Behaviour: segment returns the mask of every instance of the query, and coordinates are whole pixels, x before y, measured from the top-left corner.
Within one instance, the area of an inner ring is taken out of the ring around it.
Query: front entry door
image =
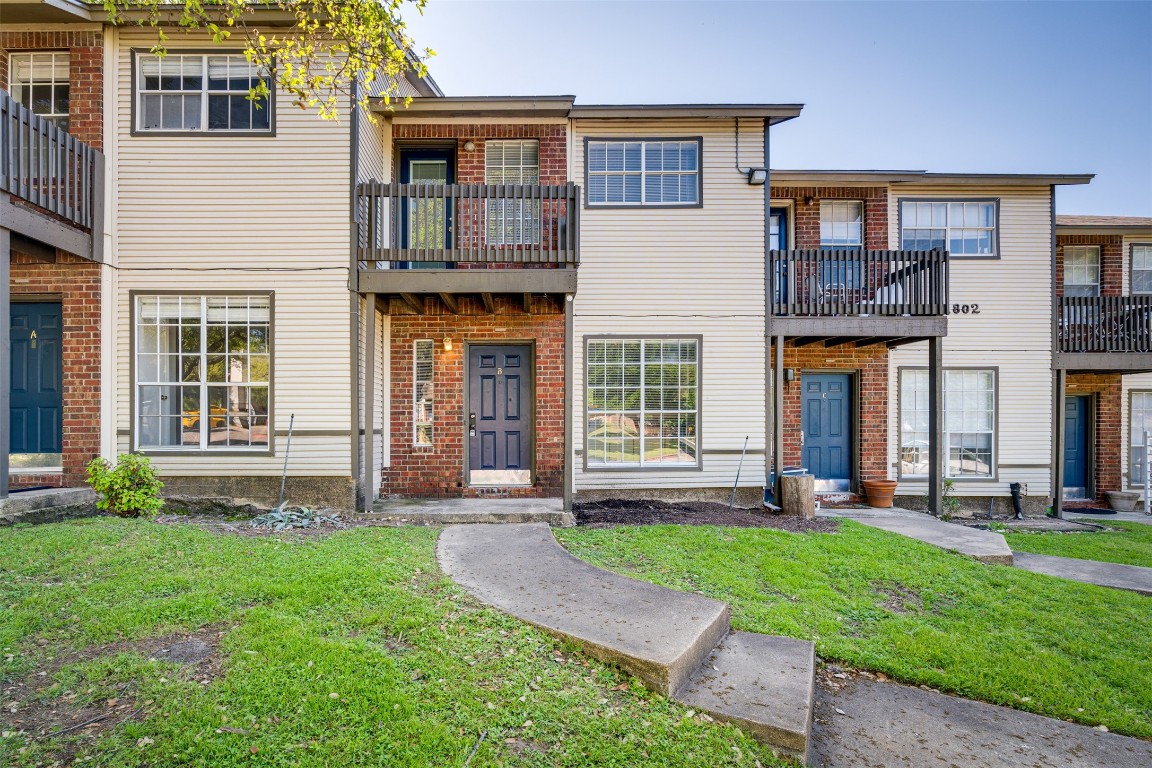
[[[469,480],[469,485],[531,485],[531,462],[533,439],[532,406],[534,401],[530,346],[521,345],[469,346]]]
[[[1064,492],[1064,499],[1088,499],[1090,489],[1092,400],[1091,396],[1067,396],[1065,408]]]
[[[60,303],[11,303],[10,448],[13,466],[22,467],[60,466],[62,447],[62,311]]]
[[[816,478],[815,487],[818,492],[846,492],[850,490],[852,475],[852,422],[851,376],[847,374],[805,374],[801,377],[802,395],[802,464]]]

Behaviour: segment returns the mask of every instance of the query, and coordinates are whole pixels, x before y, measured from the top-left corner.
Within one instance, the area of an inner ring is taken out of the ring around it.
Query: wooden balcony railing
[[[1152,353],[1152,295],[1132,296],[1078,297],[1063,296],[1057,299],[1056,316],[1059,353]]]
[[[940,250],[903,251],[829,249],[775,250],[769,253],[773,300],[772,313],[778,316],[852,316],[856,315],[929,317],[946,315],[948,305],[948,253]]]
[[[0,90],[0,191],[6,192],[84,229],[92,230],[97,214],[97,196],[102,194],[98,181],[102,175],[104,158],[100,152],[71,136],[48,120],[34,114],[25,106],[15,102],[7,91]]]
[[[576,184],[552,185],[387,184],[373,181],[357,185],[357,218],[359,225],[358,259],[369,269],[382,267],[385,261],[414,267],[462,263],[576,266],[579,262],[579,188]]]

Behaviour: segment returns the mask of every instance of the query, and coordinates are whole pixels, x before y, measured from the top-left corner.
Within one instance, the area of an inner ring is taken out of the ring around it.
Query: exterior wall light
[[[463,147],[465,151],[471,152],[471,151],[475,150],[475,143],[469,140],[465,142]]]
[[[445,337],[442,342],[444,351],[451,351],[453,348],[453,343],[451,338]]]
[[[767,179],[767,168],[749,168],[747,176],[747,181],[749,185],[757,186],[764,185]]]

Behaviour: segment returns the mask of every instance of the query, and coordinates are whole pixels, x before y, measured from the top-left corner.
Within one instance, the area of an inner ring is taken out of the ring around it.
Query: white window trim
[[[941,405],[944,410],[942,417],[943,430],[940,438],[943,444],[944,464],[942,471],[944,478],[958,482],[995,482],[998,478],[999,410],[999,369],[995,367],[959,367],[944,369],[943,390],[940,395],[944,401]],[[947,428],[947,373],[951,371],[959,372],[970,371],[987,372],[992,374],[992,415],[990,475],[950,475],[949,432]],[[926,372],[926,368],[910,366],[900,368],[898,372],[897,385],[897,467],[898,477],[902,480],[926,480],[930,475],[905,473],[902,469],[903,463],[900,454],[904,447],[903,438],[903,377],[906,372]]]
[[[143,135],[236,135],[275,136],[275,84],[270,74],[263,75],[268,82],[269,94],[261,109],[268,110],[269,124],[267,128],[249,129],[209,129],[209,95],[248,95],[249,91],[209,89],[208,84],[208,59],[218,57],[232,57],[244,59],[243,53],[231,50],[224,50],[207,52],[172,49],[167,56],[202,57],[203,86],[197,91],[146,91],[143,87],[142,65],[146,60],[159,58],[154,54],[134,51],[133,72],[133,100],[132,133]],[[143,95],[164,93],[186,95],[200,94],[200,129],[143,128],[144,111]]]
[[[1093,287],[1095,292],[1091,296],[1097,297],[1101,295],[1102,273],[1102,257],[1100,245],[1064,245],[1063,250],[1063,277],[1064,295],[1069,296],[1068,286],[1085,287]],[[1073,269],[1079,265],[1072,265],[1072,258],[1081,255],[1088,256],[1095,252],[1096,281],[1092,283],[1073,283],[1068,281]]]
[[[1143,488],[1143,477],[1137,477],[1135,472],[1136,458],[1136,449],[1142,447],[1143,439],[1143,430],[1135,429],[1135,403],[1137,396],[1147,396],[1152,398],[1152,390],[1142,389],[1129,390],[1128,397],[1128,417],[1126,427],[1129,436],[1128,445],[1127,484],[1128,488]]]
[[[641,207],[662,208],[698,208],[703,206],[703,137],[670,136],[641,138],[631,137],[586,137],[585,142],[584,164],[585,176],[585,208],[637,208]],[[649,171],[646,166],[647,160],[647,145],[654,143],[693,143],[697,145],[696,167],[695,171],[665,171],[661,170]],[[639,171],[594,171],[590,169],[590,150],[593,144],[640,144],[640,155],[641,165]],[[615,201],[591,201],[589,179],[595,176],[621,175],[638,175],[640,179],[640,202]],[[678,201],[668,202],[647,200],[647,178],[651,175],[663,176],[671,174],[681,175],[692,174],[696,177],[696,200],[689,202]]]
[[[904,240],[905,229],[944,229],[945,250],[949,252],[949,258],[975,260],[1000,258],[1000,199],[984,197],[976,198],[953,197],[931,198],[906,197],[897,199],[898,237],[901,249],[905,249]],[[905,203],[935,203],[939,204],[960,203],[992,204],[994,224],[990,227],[970,227],[960,226],[954,227],[947,223],[942,227],[908,227],[904,220],[904,207]],[[947,246],[951,239],[952,229],[974,229],[991,231],[991,254],[974,254],[952,253]]]
[[[412,412],[413,416],[412,439],[413,446],[423,448],[433,447],[434,443],[435,399],[435,342],[431,339],[418,339],[413,341],[412,354],[412,380],[413,384],[412,397]],[[421,396],[421,389],[426,386],[430,386],[432,395],[429,399],[432,411],[427,421],[417,418]],[[427,348],[430,357],[431,367],[430,377],[426,380],[419,377],[419,362],[422,348]],[[421,425],[427,427],[428,440],[424,442],[419,439]]]
[[[826,249],[863,249],[865,236],[865,204],[863,200],[820,199],[820,247]],[[837,223],[851,223],[849,222],[837,222],[834,218],[826,222],[825,211],[833,212],[838,208],[842,208],[848,206],[856,206],[859,212],[860,234],[858,241],[854,243],[841,243],[825,242],[824,231],[826,223],[833,226]]]
[[[1135,288],[1137,272],[1147,272],[1152,273],[1152,266],[1144,269],[1137,269],[1135,265],[1135,258],[1137,249],[1147,250],[1149,258],[1149,263],[1152,264],[1152,243],[1132,243],[1130,249],[1130,272],[1129,276],[1131,293],[1134,295],[1152,295],[1152,290],[1144,291],[1137,291]]]
[[[53,96],[52,103],[55,104],[55,86],[62,84],[70,87],[71,73],[70,51],[16,51],[8,54],[9,81],[8,86],[9,93],[14,93],[18,84],[31,89],[32,86],[43,83],[32,78],[26,83],[17,80],[18,61],[27,61],[30,75],[32,70],[33,62],[37,57],[51,57],[52,61],[53,77],[50,83],[53,87]],[[69,112],[61,113],[54,112],[36,114],[65,129],[69,121],[71,96],[69,91]],[[56,79],[57,70],[60,65],[58,60],[62,56],[64,60],[64,80]],[[31,98],[25,106],[32,110]]]
[[[539,200],[527,200],[489,199],[486,208],[485,236],[489,245],[535,245],[541,242],[541,208]],[[494,181],[487,176],[490,170],[499,169],[503,170],[518,169],[520,181],[510,183],[525,185],[540,185],[540,143],[538,139],[485,140],[485,184],[509,184],[506,180]],[[502,162],[497,166],[491,162],[491,150],[498,146],[505,147],[514,144],[521,145],[521,163],[509,164]],[[528,144],[536,146],[536,164],[523,163],[523,147]],[[525,171],[532,171],[528,175],[531,180],[525,181]]]

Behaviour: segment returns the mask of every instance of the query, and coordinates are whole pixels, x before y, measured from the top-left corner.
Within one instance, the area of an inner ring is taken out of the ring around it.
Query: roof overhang
[[[435,118],[557,118],[614,120],[713,119],[753,118],[766,119],[773,125],[800,115],[803,105],[614,105],[580,106],[574,105],[575,97],[570,95],[518,97],[507,96],[414,98],[404,110],[394,112],[408,117]],[[393,111],[379,98],[373,101],[373,110],[381,113]]]
[[[748,118],[768,120],[771,126],[799,116],[804,105],[800,104],[655,104],[651,105],[582,105],[573,107],[570,114],[573,119],[629,120],[644,119],[721,119]]]
[[[1094,174],[989,174],[967,173],[933,173],[917,170],[782,170],[772,169],[771,177],[773,184],[794,183],[888,183],[904,185],[974,185],[1029,186],[1070,185],[1089,184]]]
[[[1071,234],[1110,234],[1144,236],[1152,238],[1152,217],[1092,216],[1070,215],[1057,215],[1056,220],[1056,229],[1058,233]]]
[[[391,109],[382,99],[371,99],[373,111],[411,117],[432,118],[454,118],[461,117],[474,118],[489,117],[494,118],[567,117],[575,97],[569,96],[507,97],[496,96],[492,97],[416,97],[404,108]]]
[[[0,0],[0,18],[6,24],[45,24],[101,21],[105,15],[102,6],[91,6],[83,0]]]

